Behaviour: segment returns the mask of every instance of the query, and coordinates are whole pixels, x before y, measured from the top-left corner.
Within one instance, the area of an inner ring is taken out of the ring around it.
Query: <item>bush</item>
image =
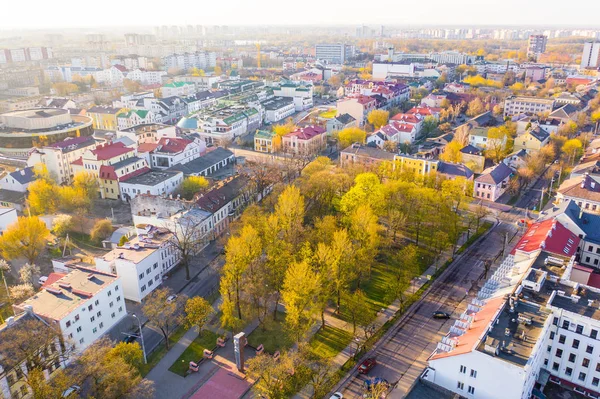
[[[105,239],[112,233],[113,229],[111,222],[107,219],[97,220],[91,232],[90,236],[91,240],[98,243]]]
[[[72,216],[68,215],[60,215],[54,219],[52,231],[56,236],[61,237],[65,237],[68,232],[72,230],[73,224],[73,220]]]

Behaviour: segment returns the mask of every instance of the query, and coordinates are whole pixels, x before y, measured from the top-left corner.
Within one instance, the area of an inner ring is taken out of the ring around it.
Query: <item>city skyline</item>
[[[102,27],[136,27],[160,25],[291,25],[295,26],[320,24],[331,25],[376,25],[383,24],[416,26],[420,25],[473,26],[503,25],[597,27],[599,22],[595,16],[600,10],[600,3],[591,4],[587,12],[582,13],[580,8],[568,8],[558,7],[558,1],[541,1],[521,2],[517,0],[506,0],[501,7],[493,12],[477,12],[475,7],[482,7],[481,2],[466,0],[450,3],[439,0],[430,0],[427,7],[420,7],[405,11],[409,3],[389,0],[382,0],[366,16],[363,8],[366,4],[356,1],[342,2],[338,0],[328,3],[327,8],[315,13],[323,5],[315,0],[308,0],[292,12],[286,12],[275,0],[261,0],[251,3],[240,0],[229,1],[226,11],[220,4],[205,4],[195,12],[193,3],[186,1],[179,5],[190,10],[185,13],[153,13],[152,8],[144,9],[133,3],[121,3],[114,0],[107,0],[102,7],[94,9],[92,13],[79,7],[77,2],[68,0],[59,8],[39,0],[27,2],[11,2],[5,6],[5,15],[11,15],[10,20],[3,22],[3,30],[18,29],[44,29]],[[32,8],[38,12],[31,13]],[[83,14],[88,18],[82,19]]]

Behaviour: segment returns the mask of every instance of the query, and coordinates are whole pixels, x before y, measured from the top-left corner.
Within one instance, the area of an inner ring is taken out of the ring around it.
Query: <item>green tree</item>
[[[438,122],[436,118],[430,115],[431,116],[426,116],[423,122],[422,131],[425,138],[426,138],[437,128],[438,124]]]
[[[65,237],[69,231],[71,231],[73,227],[73,219],[71,215],[59,215],[53,220],[53,224],[52,231],[56,236],[61,237]]]
[[[355,179],[355,184],[347,193],[342,196],[340,203],[340,209],[344,214],[349,214],[361,204],[370,204],[373,210],[378,210],[382,203],[383,191],[379,178],[372,172],[358,174]]]
[[[189,329],[193,326],[197,327],[199,334],[201,331],[210,316],[214,311],[213,307],[211,305],[207,300],[202,297],[197,296],[187,300],[185,304],[185,317],[186,325]]]
[[[131,343],[123,342],[118,342],[108,353],[107,357],[118,357],[124,360],[128,364],[138,370],[140,369],[143,363],[143,352],[141,346],[136,342]]]
[[[357,326],[366,326],[372,319],[374,315],[370,308],[367,298],[363,291],[358,289],[352,293],[345,293],[345,311],[349,317],[353,327],[353,335],[356,335],[356,330]]]

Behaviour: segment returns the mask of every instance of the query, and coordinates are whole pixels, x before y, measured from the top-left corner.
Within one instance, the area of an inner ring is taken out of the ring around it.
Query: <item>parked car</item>
[[[72,385],[72,386],[68,388],[63,392],[62,396],[63,398],[67,398],[71,396],[76,396],[72,394],[80,393],[81,389],[78,385]]]
[[[123,338],[123,342],[130,343],[134,343],[137,338],[136,336],[132,335],[126,335],[124,339]]]
[[[389,387],[389,383],[387,380],[380,377],[376,377],[369,379],[365,380],[364,384],[366,389],[370,391],[373,386],[380,384],[385,384],[386,387]]]
[[[369,358],[365,360],[364,360],[358,368],[358,373],[363,374],[367,374],[377,363],[375,358]]]
[[[335,392],[329,399],[343,399],[343,394],[339,392]]]
[[[433,311],[432,317],[436,319],[448,319],[452,316],[449,313],[441,311],[435,311],[434,313]]]
[[[171,296],[168,296],[166,301],[168,302],[166,303],[170,303],[176,300],[178,296],[176,295],[170,295]]]

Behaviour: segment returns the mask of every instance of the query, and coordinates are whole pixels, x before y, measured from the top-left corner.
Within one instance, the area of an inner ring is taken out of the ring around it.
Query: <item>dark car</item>
[[[437,312],[433,312],[432,317],[436,319],[448,319],[452,316],[449,313],[441,311],[435,311]]]
[[[136,341],[137,337],[134,335],[127,335],[123,340],[123,342],[128,343],[132,343]]]
[[[372,387],[379,384],[384,384],[388,388],[390,384],[387,380],[380,377],[376,377],[374,378],[365,380],[364,384],[366,389],[370,391]]]
[[[364,361],[361,364],[358,368],[358,373],[363,374],[367,374],[377,363],[375,358],[369,358]]]

